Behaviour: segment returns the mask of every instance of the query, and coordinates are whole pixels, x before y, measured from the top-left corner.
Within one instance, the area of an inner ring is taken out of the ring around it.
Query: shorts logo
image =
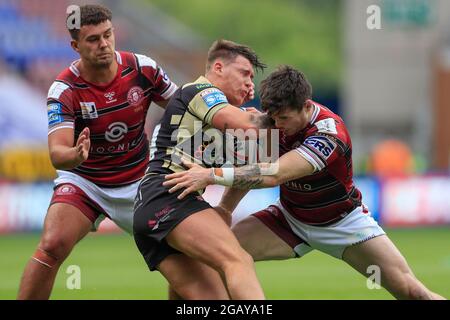
[[[108,131],[105,132],[105,139],[110,142],[114,143],[119,141],[123,139],[127,133],[128,132],[128,128],[126,124],[122,122],[113,122],[115,123],[111,123],[108,127]]]
[[[144,93],[143,89],[137,86],[136,86],[134,87],[133,87],[128,91],[127,98],[128,103],[132,106],[139,105],[137,104],[141,103],[144,97]]]
[[[171,206],[168,206],[163,209],[155,214],[156,220],[148,220],[147,226],[153,231],[157,229],[158,229],[160,223],[165,221],[170,217],[170,213],[171,213],[176,209],[169,207]]]
[[[206,104],[208,108],[211,108],[219,104],[224,103],[228,103],[228,101],[226,97],[223,92],[222,92],[216,88],[210,88],[212,89],[207,89],[201,92],[200,95]]]
[[[158,221],[156,220],[148,220],[147,224],[150,229],[151,227],[152,231],[156,225]]]
[[[63,122],[63,119],[61,115],[62,111],[62,104],[60,103],[52,103],[47,106],[48,118],[48,124],[50,125],[54,125]]]
[[[308,146],[321,155],[321,157],[325,159],[325,160],[329,158],[329,157],[336,148],[337,145],[332,141],[328,138],[324,136],[311,136],[313,137],[308,137],[304,142],[304,144]]]
[[[82,118],[85,119],[93,119],[98,118],[98,115],[97,110],[95,104],[95,102],[80,102],[80,105],[82,113]]]
[[[74,194],[76,193],[76,189],[71,185],[62,185],[56,190],[55,194],[58,195],[67,195]]]

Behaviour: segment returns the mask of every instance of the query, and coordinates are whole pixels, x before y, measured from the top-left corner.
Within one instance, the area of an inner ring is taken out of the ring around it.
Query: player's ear
[[[304,108],[306,108],[306,110],[307,110],[313,106],[313,102],[309,99],[307,99],[304,104]]]
[[[76,40],[71,40],[71,46],[78,54],[79,52],[78,41]]]
[[[212,68],[215,73],[220,74],[223,72],[223,67],[224,65],[222,61],[220,60],[216,60],[213,64]]]

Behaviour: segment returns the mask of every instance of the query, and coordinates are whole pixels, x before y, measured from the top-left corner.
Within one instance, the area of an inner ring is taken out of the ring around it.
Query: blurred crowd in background
[[[112,10],[117,50],[132,51],[149,55],[160,63],[175,82],[182,84],[195,78],[204,71],[204,62],[209,45],[219,37],[250,45],[269,66],[266,72],[256,76],[256,85],[279,64],[289,64],[305,72],[313,85],[314,99],[338,113],[349,127],[353,142],[356,181],[375,216],[388,226],[450,223],[450,200],[444,196],[450,189],[450,2],[445,0],[245,0],[188,0],[89,1],[104,4]],[[36,230],[40,228],[47,208],[55,172],[49,160],[47,146],[46,94],[56,75],[78,57],[70,46],[70,38],[65,26],[66,11],[69,5],[86,2],[62,0],[0,0],[0,232]],[[277,196],[275,190],[253,191],[252,196],[262,200],[243,203],[237,216],[256,211]],[[366,23],[373,15],[367,8],[375,4],[380,8],[381,28],[372,30]],[[154,106],[150,111],[147,128],[149,136],[163,111]],[[220,189],[212,187],[209,192],[210,199],[217,200]],[[257,97],[250,105],[259,107]]]

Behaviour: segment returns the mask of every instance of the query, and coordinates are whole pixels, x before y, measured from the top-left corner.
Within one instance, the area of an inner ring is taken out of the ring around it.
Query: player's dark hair
[[[250,47],[233,42],[228,40],[221,39],[215,41],[212,45],[208,51],[207,61],[206,66],[206,71],[209,71],[214,61],[219,58],[223,59],[227,62],[231,62],[235,60],[238,55],[242,56],[250,61],[253,67],[262,71],[267,66],[260,61],[257,55]]]
[[[104,22],[108,20],[112,22],[112,14],[110,10],[104,6],[100,5],[83,5],[79,7],[80,9],[80,22],[79,27],[87,25],[97,25]],[[73,17],[73,13],[67,16],[66,21],[66,25],[71,36],[73,40],[78,40],[80,29],[76,27],[72,28],[70,27],[69,20]]]
[[[282,109],[288,107],[300,111],[302,110],[304,105],[307,100],[312,98],[312,87],[303,73],[289,66],[284,65],[280,66],[265,79],[261,82],[260,89],[261,106],[263,110],[271,114],[279,112]]]

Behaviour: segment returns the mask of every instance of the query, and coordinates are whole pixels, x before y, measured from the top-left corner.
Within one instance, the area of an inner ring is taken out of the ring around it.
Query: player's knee
[[[62,263],[67,256],[68,256],[72,249],[74,244],[70,241],[61,236],[45,236],[45,234],[43,238],[42,238],[37,251],[44,252],[50,257],[55,258],[55,264]]]
[[[254,260],[252,256],[246,251],[243,249],[241,249],[241,258],[243,263],[249,266],[253,266],[254,264]]]
[[[235,270],[245,268],[243,269],[253,268],[254,261],[252,257],[243,249],[239,248],[231,255],[229,255],[227,259],[224,259],[220,265],[220,270],[217,270],[221,273],[234,272]]]
[[[48,252],[38,247],[34,253],[32,257],[33,260],[42,265],[46,267],[51,269],[58,265],[58,259],[54,256]]]

